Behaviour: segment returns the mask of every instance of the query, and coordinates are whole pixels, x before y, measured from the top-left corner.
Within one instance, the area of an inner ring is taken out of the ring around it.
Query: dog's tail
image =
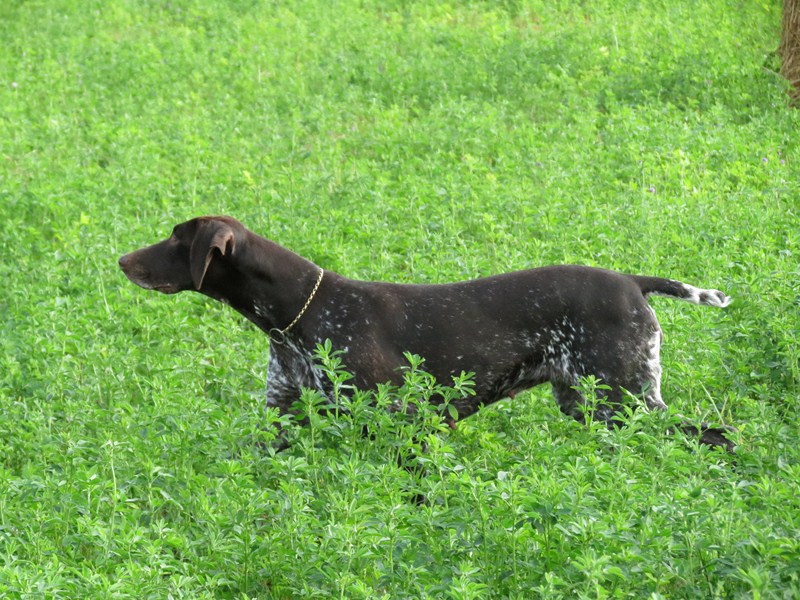
[[[732,299],[721,291],[713,289],[702,289],[674,280],[662,278],[645,276],[637,276],[632,276],[644,296],[652,294],[676,298],[697,304],[718,307],[726,307],[731,303]]]

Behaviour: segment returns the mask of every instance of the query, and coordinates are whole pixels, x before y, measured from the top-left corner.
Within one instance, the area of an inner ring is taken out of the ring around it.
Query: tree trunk
[[[800,0],[783,0],[782,35],[778,52],[781,58],[781,73],[791,84],[790,96],[794,105],[800,105]]]

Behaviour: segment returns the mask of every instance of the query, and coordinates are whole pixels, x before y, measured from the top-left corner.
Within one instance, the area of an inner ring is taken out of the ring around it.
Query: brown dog
[[[406,350],[426,358],[425,368],[444,384],[461,371],[475,373],[475,394],[453,402],[461,419],[482,407],[548,381],[562,412],[582,421],[584,398],[575,387],[581,377],[594,375],[609,386],[594,417],[611,423],[627,392],[642,397],[650,409],[666,409],[661,397],[659,353],[662,333],[647,296],[654,293],[712,307],[726,307],[731,299],[718,290],[701,289],[669,279],[631,275],[582,266],[551,266],[444,285],[409,285],[351,280],[319,267],[284,248],[253,233],[231,217],[200,217],[176,226],[170,238],[122,257],[118,262],[129,279],[141,287],[169,294],[191,289],[230,305],[268,334],[272,340],[268,374],[267,404],[287,413],[304,386],[327,393],[329,384],[314,364],[312,352],[317,344],[327,339],[344,352],[344,362],[355,377],[354,385],[367,389],[384,382],[399,382]],[[701,442],[733,448],[723,429],[686,425],[682,429],[700,436]]]

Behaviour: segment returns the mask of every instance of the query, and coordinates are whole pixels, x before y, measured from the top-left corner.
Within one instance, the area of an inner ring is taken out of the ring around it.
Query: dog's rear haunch
[[[249,231],[232,217],[199,217],[177,226],[166,240],[124,256],[118,262],[129,279],[141,287],[167,293],[194,290],[230,305],[264,331],[272,339],[268,371],[267,405],[287,413],[304,386],[329,393],[329,383],[314,364],[312,352],[317,344],[327,339],[344,352],[344,362],[355,377],[354,385],[366,390],[384,382],[399,383],[406,350],[426,358],[426,369],[443,383],[462,372],[475,373],[475,395],[453,402],[460,420],[488,404],[548,381],[562,412],[582,421],[585,399],[575,386],[583,376],[595,376],[608,386],[593,416],[611,424],[627,393],[642,397],[649,409],[664,409],[660,385],[661,328],[646,298],[653,293],[711,307],[726,307],[731,299],[720,291],[700,288],[669,279],[632,275],[582,266],[549,266],[449,284],[421,285],[358,281],[324,270],[290,251]],[[695,427],[687,423],[682,429],[699,437],[701,442],[733,449],[725,434],[730,428]]]

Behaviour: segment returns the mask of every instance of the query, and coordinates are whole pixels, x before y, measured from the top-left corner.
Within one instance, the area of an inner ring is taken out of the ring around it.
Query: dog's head
[[[199,217],[178,225],[174,228],[170,237],[160,242],[125,255],[119,259],[119,266],[130,280],[141,287],[169,294],[187,290],[201,290],[209,267],[215,258],[232,256],[235,251],[237,234],[242,227],[238,221],[229,217]]]

